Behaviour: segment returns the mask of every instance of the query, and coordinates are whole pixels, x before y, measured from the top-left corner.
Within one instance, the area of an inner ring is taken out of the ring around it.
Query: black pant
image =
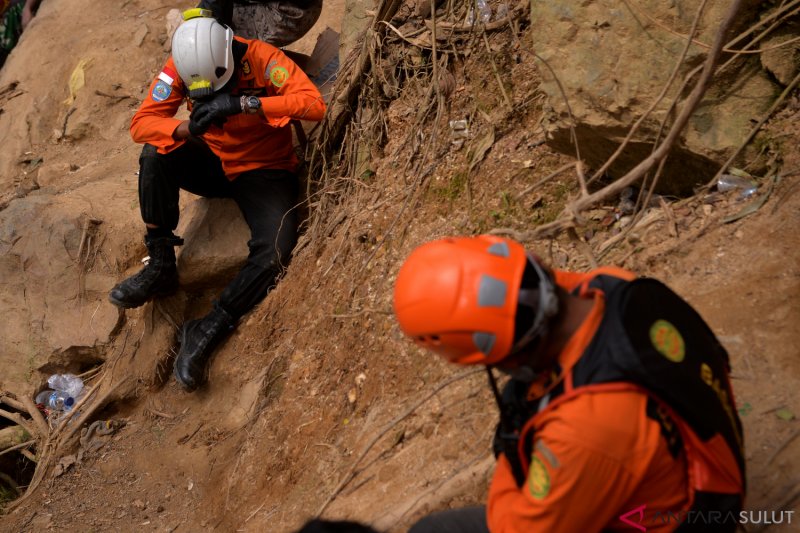
[[[470,507],[450,510],[435,513],[427,516],[418,521],[410,528],[409,533],[489,533],[485,506]]]
[[[179,216],[179,190],[183,189],[206,198],[232,198],[238,205],[250,229],[249,254],[246,264],[223,291],[218,304],[236,319],[261,302],[273,286],[277,276],[287,265],[297,237],[297,210],[298,180],[294,174],[286,170],[260,169],[245,172],[230,182],[223,172],[220,160],[206,145],[196,142],[188,142],[169,154],[159,154],[153,145],[145,145],[140,156],[139,197],[142,218],[145,223],[172,230],[177,227]]]

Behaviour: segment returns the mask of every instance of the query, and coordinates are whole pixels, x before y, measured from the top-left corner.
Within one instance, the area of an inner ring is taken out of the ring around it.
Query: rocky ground
[[[362,131],[382,122],[383,137],[365,145],[359,163],[335,169],[312,199],[317,212],[284,279],[271,295],[247,316],[212,361],[210,386],[194,394],[183,393],[168,375],[179,323],[204,313],[225,277],[184,259],[187,283],[178,295],[122,314],[105,299],[111,285],[136,269],[143,252],[136,194],[137,146],[130,141],[127,124],[165,58],[166,16],[169,7],[155,0],[105,2],[44,0],[41,11],[0,74],[0,270],[0,369],[0,389],[32,396],[52,371],[84,372],[100,398],[90,420],[115,420],[121,425],[111,435],[86,438],[58,455],[35,493],[0,518],[0,529],[11,531],[292,531],[316,513],[366,521],[385,531],[401,531],[426,511],[482,501],[493,465],[489,446],[497,414],[483,374],[452,368],[415,348],[402,337],[391,314],[391,285],[402,260],[416,245],[441,235],[493,231],[516,235],[555,218],[568,200],[581,192],[572,170],[535,187],[539,180],[574,160],[547,147],[540,122],[546,103],[533,53],[526,45],[535,30],[525,18],[468,43],[473,54],[448,60],[449,77],[430,97],[430,68],[419,63],[421,45],[394,42],[393,64],[402,65],[406,82],[395,92],[386,78],[374,116],[359,116]],[[700,311],[731,353],[737,404],[745,426],[749,485],[748,510],[798,509],[800,456],[798,343],[800,339],[800,129],[800,105],[795,94],[769,122],[759,152],[780,174],[758,175],[755,196],[739,200],[737,191],[661,197],[629,233],[617,196],[587,212],[579,243],[567,236],[527,243],[558,268],[587,269],[593,261],[619,265],[665,281]],[[307,53],[325,25],[340,31],[345,5],[330,1],[317,30],[298,47]],[[14,454],[0,455],[0,471],[32,476],[32,463]],[[224,230],[218,227],[202,257],[241,253],[223,246]],[[205,209],[188,196],[182,231]],[[80,64],[84,82],[71,98],[69,86]],[[449,122],[467,119],[467,133]],[[792,531],[786,524],[769,531]]]

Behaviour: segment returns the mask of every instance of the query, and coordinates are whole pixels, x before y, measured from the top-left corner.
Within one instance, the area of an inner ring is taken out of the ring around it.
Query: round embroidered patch
[[[537,499],[544,499],[549,493],[551,485],[550,477],[545,465],[537,456],[533,456],[528,477],[528,485],[532,496]]]
[[[287,69],[281,66],[274,66],[270,71],[269,77],[273,85],[277,87],[281,87],[285,84],[289,77]]]
[[[685,343],[682,336],[676,327],[666,320],[660,319],[654,322],[650,328],[650,340],[656,350],[669,360],[678,363],[684,360],[685,356]]]
[[[165,100],[170,96],[172,91],[172,87],[160,79],[153,88],[151,95],[152,99],[157,102],[161,102]]]

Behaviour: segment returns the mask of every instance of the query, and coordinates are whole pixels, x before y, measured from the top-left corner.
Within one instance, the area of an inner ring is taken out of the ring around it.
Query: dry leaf
[[[484,137],[478,141],[471,153],[469,167],[470,172],[483,160],[486,154],[493,145],[495,141],[495,135],[494,128],[491,128],[489,133]]]
[[[87,59],[81,59],[75,68],[72,72],[68,83],[69,95],[67,99],[65,99],[63,103],[69,106],[75,101],[78,91],[84,87],[85,83],[85,70],[91,62]]]

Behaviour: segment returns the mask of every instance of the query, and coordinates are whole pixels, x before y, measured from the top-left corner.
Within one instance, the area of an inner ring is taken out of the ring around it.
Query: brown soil
[[[3,147],[0,188],[6,214],[24,201],[49,200],[49,211],[102,220],[97,259],[88,268],[81,300],[51,295],[45,308],[75,310],[74,327],[107,316],[109,337],[93,340],[96,351],[82,365],[113,359],[134,381],[93,418],[121,420],[126,424],[102,446],[57,476],[49,474],[32,498],[0,519],[0,529],[11,531],[292,531],[325,506],[324,516],[362,520],[388,531],[401,531],[427,511],[483,501],[493,462],[489,450],[497,413],[482,372],[469,372],[431,395],[438,385],[464,373],[415,348],[401,336],[391,312],[391,289],[400,261],[417,245],[437,236],[498,230],[521,231],[553,219],[578,188],[570,172],[532,192],[525,189],[570,159],[547,149],[538,124],[542,100],[524,26],[516,40],[509,31],[489,34],[493,52],[515,108],[507,109],[485,54],[451,65],[455,85],[437,125],[431,112],[422,132],[409,129],[427,84],[411,80],[386,111],[387,142],[371,151],[370,172],[330,182],[346,191],[301,246],[284,280],[219,349],[211,365],[209,387],[187,395],[165,374],[174,342],[171,309],[190,317],[203,314],[214,291],[186,294],[118,316],[104,295],[142,256],[136,197],[137,147],[128,139],[127,123],[164,59],[164,6],[155,0],[108,2],[45,0],[40,14],[0,74],[0,89],[15,80],[24,94],[5,102],[0,124]],[[732,194],[667,200],[671,209],[653,208],[660,219],[635,231],[601,259],[665,281],[700,311],[730,351],[737,403],[745,425],[749,484],[748,510],[798,509],[800,422],[785,415],[799,412],[800,364],[800,193],[800,106],[795,99],[769,126],[770,139],[779,139],[785,174],[758,212],[727,225],[721,220],[746,206]],[[30,362],[0,354],[2,388],[30,394],[64,361]],[[528,243],[557,267],[588,269],[590,260],[572,240]],[[15,297],[38,289],[11,283],[39,263],[3,261],[2,301],[12,322],[17,319]],[[619,229],[612,202],[593,211],[584,237],[596,253]],[[69,75],[80,58],[92,59],[72,113],[63,104]],[[470,132],[465,147],[452,146],[448,121],[470,117]],[[329,2],[319,27],[338,27],[343,5]],[[46,258],[63,252],[43,239],[26,257]],[[20,340],[3,351],[18,354],[30,324],[19,318]],[[55,231],[44,225],[14,228],[14,235]],[[470,168],[478,146],[493,135],[490,150]],[[79,232],[63,246],[75,256]],[[30,334],[30,345],[44,349],[44,341]],[[136,30],[149,28],[140,45]],[[415,64],[411,53],[396,60]],[[19,252],[6,242],[2,253]],[[768,194],[766,179],[757,194]]]

